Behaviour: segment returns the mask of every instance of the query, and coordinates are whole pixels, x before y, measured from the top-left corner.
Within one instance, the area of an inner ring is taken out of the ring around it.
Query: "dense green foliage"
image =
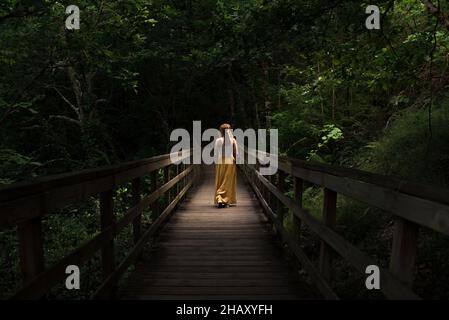
[[[294,157],[353,167],[441,186],[449,185],[449,114],[448,107],[449,26],[444,18],[449,12],[449,5],[442,1],[432,1],[442,15],[429,11],[429,1],[409,0],[376,0],[382,12],[382,30],[366,30],[365,25],[367,1],[294,0],[276,1],[254,0],[119,0],[115,1],[95,0],[62,1],[50,0],[2,0],[0,9],[0,184],[7,184],[40,176],[109,164],[163,153],[169,150],[169,132],[176,127],[190,128],[193,120],[201,120],[204,127],[216,127],[223,122],[230,122],[236,127],[279,128],[281,152]],[[385,235],[391,225],[388,216],[344,199],[339,202],[341,233],[383,261],[391,238]],[[99,230],[94,199],[86,208],[46,221],[46,228],[62,231],[70,240],[68,244],[58,237],[49,247],[50,261]],[[0,233],[0,275],[0,288],[17,285],[17,247],[15,234],[11,230]],[[64,30],[65,7],[74,2],[81,8],[81,30]],[[306,192],[306,203],[318,217],[321,204],[321,194],[311,185]],[[437,257],[428,250],[423,255],[434,265],[445,265],[443,253]],[[342,285],[345,296],[359,296],[356,289]],[[440,247],[447,239],[438,238],[428,242]],[[449,278],[442,268],[432,278]],[[429,297],[435,297],[431,292],[421,289]],[[418,283],[423,288],[434,284]],[[436,297],[448,295],[438,291]]]

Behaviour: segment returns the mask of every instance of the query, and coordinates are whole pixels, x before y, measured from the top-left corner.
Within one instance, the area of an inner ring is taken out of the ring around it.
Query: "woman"
[[[221,138],[216,139],[214,149],[215,161],[216,165],[215,170],[215,197],[214,202],[218,208],[222,208],[236,204],[236,166],[235,161],[238,155],[238,150],[237,143],[231,132],[231,126],[225,123],[220,126]]]

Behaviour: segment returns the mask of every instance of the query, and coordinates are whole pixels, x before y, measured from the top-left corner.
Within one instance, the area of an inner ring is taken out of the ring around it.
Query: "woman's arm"
[[[233,142],[233,155],[235,160],[236,160],[239,153],[238,152],[238,145],[236,140],[234,137]]]
[[[219,140],[217,139],[215,140],[214,149],[214,163],[216,164],[218,160],[219,154],[219,148],[218,143],[219,145]]]

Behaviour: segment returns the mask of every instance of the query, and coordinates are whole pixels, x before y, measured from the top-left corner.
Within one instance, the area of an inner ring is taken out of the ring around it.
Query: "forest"
[[[373,3],[359,0],[67,0],[2,0],[0,4],[0,187],[39,177],[97,167],[168,153],[171,147],[170,132],[177,128],[192,128],[192,121],[201,120],[203,128],[217,128],[224,121],[236,128],[278,129],[280,153],[298,159],[358,169],[443,188],[449,186],[449,3],[438,0],[377,0]],[[386,248],[391,247],[392,216],[342,196],[338,201],[338,231],[355,244],[387,265]],[[80,208],[69,208],[45,221],[48,264],[98,231],[98,202],[94,199]],[[422,230],[414,290],[426,299],[449,299],[449,238]],[[10,295],[21,284],[15,230],[0,230],[0,298]],[[332,281],[343,298],[380,298],[363,289],[343,264],[336,264],[341,276]],[[319,217],[323,199],[320,189],[309,186],[305,191],[305,204],[313,215]],[[368,30],[365,25],[367,5],[378,5],[381,15],[381,29]],[[80,7],[80,30],[65,29],[66,9],[70,4]],[[56,290],[54,296],[78,299],[88,296],[92,289],[88,286],[74,294]],[[306,251],[316,247],[317,240],[310,236],[302,242]],[[117,201],[127,202],[125,185],[114,195]],[[97,275],[92,271],[90,283],[98,282]],[[98,260],[84,267],[91,271]]]

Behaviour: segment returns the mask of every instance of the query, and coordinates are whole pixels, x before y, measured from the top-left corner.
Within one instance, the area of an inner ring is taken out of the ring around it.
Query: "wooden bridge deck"
[[[10,299],[42,299],[57,285],[65,282],[67,265],[81,265],[92,259],[97,252],[101,252],[101,273],[104,280],[91,295],[92,299],[111,298],[119,285],[118,297],[125,299],[287,299],[310,298],[339,299],[327,277],[334,277],[333,259],[339,256],[362,275],[366,274],[366,266],[378,264],[377,260],[361,250],[336,232],[338,194],[393,214],[394,224],[389,270],[381,268],[382,278],[381,291],[387,299],[420,299],[411,289],[417,271],[416,264],[419,230],[423,228],[449,236],[449,211],[448,190],[357,170],[307,162],[282,156],[278,157],[279,167],[275,179],[267,179],[258,170],[258,164],[244,164],[240,166],[249,186],[240,177],[238,187],[238,207],[217,209],[213,206],[214,168],[200,165],[174,164],[171,160],[173,156],[180,161],[190,158],[194,149],[177,152],[105,167],[40,178],[26,183],[19,183],[0,188],[0,230],[17,228],[18,248],[23,285],[12,295]],[[47,265],[44,247],[45,231],[43,220],[46,216],[70,205],[77,205],[85,201],[91,201],[92,197],[99,199],[100,232],[53,264]],[[284,228],[283,218],[286,208],[291,212],[296,233],[305,227],[320,238],[319,269],[298,244],[298,237]],[[305,182],[323,188],[322,222],[314,217],[302,205]],[[127,226],[132,226],[134,244],[119,263],[114,248],[115,240]],[[130,182],[131,207],[122,215],[117,217],[114,203],[117,187]],[[291,269],[281,253],[278,238],[287,247],[294,261],[300,264],[313,284],[314,290],[300,279],[297,272]],[[161,199],[157,217],[149,227],[142,225],[142,212]],[[287,176],[293,183],[291,196],[285,195]],[[135,269],[129,278],[121,281],[132,265]],[[155,240],[150,250],[143,250],[151,239]],[[242,148],[249,160],[255,153]],[[279,237],[274,237],[271,231],[273,225]],[[142,187],[149,189],[150,194],[142,194]],[[268,224],[265,215],[270,218],[272,225]],[[146,176],[145,185],[141,179]],[[361,287],[365,280],[361,277]]]
[[[266,219],[255,197],[240,176],[238,180],[238,206],[217,210],[213,205],[214,175],[212,166],[205,166],[198,186],[189,195],[159,235],[154,250],[148,255],[143,255],[133,272],[119,293],[119,298],[126,299],[295,299],[314,298],[308,285],[299,280],[298,274],[288,266],[283,257],[281,251],[276,245]]]

